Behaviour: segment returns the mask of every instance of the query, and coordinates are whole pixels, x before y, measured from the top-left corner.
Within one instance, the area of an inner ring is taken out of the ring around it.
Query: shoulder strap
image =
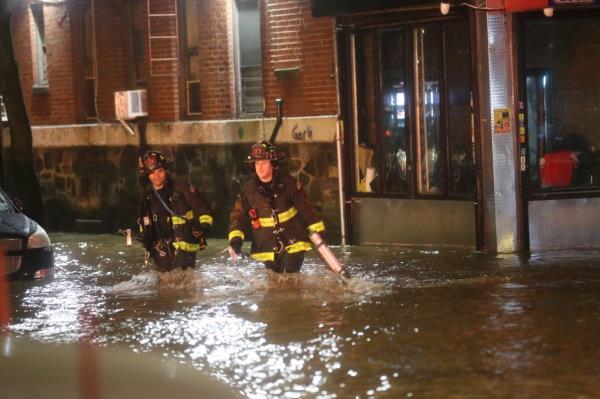
[[[184,216],[176,213],[169,207],[161,196],[157,191],[157,190],[153,188],[154,193],[164,208],[171,216],[176,216],[188,221],[191,220]]]

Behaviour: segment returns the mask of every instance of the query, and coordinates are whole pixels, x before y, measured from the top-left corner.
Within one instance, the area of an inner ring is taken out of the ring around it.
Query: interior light
[[[547,17],[551,17],[553,16],[554,8],[552,7],[547,7],[543,9],[543,14]]]
[[[450,3],[446,1],[442,1],[440,4],[440,8],[441,14],[446,15],[449,13],[450,5]]]

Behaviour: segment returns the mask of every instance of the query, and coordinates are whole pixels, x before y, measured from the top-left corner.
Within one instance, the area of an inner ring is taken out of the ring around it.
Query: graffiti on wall
[[[312,141],[313,133],[312,127],[310,125],[306,125],[306,128],[303,130],[298,127],[297,123],[292,129],[291,134],[292,138],[296,141],[299,142]]]

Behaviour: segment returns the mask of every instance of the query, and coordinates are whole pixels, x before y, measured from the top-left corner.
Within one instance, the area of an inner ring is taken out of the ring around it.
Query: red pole
[[[10,310],[10,300],[9,289],[7,281],[7,277],[6,270],[7,272],[6,261],[4,251],[0,250],[0,333],[8,333],[10,318],[11,311]]]
[[[80,376],[81,388],[81,399],[102,399],[101,389],[100,360],[98,351],[91,343],[94,331],[94,320],[93,315],[85,308],[79,311],[80,321],[82,326],[90,326],[90,331],[85,332],[85,335],[80,338],[79,343]]]

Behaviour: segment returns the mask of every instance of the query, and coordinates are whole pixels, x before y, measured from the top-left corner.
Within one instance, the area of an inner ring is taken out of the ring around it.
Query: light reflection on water
[[[507,397],[591,397],[600,395],[598,348],[600,320],[600,255],[594,252],[550,253],[524,259],[514,256],[494,256],[455,250],[413,250],[397,247],[350,247],[333,249],[355,277],[346,286],[323,267],[314,255],[308,256],[301,275],[278,275],[265,271],[262,265],[246,261],[234,266],[219,252],[226,244],[224,240],[211,240],[209,248],[199,257],[202,266],[192,271],[176,271],[161,275],[144,267],[142,249],[125,246],[121,236],[55,234],[56,272],[54,279],[38,282],[13,283],[13,334],[46,342],[72,342],[84,338],[99,346],[114,346],[137,352],[150,352],[188,363],[245,392],[250,397]]]

